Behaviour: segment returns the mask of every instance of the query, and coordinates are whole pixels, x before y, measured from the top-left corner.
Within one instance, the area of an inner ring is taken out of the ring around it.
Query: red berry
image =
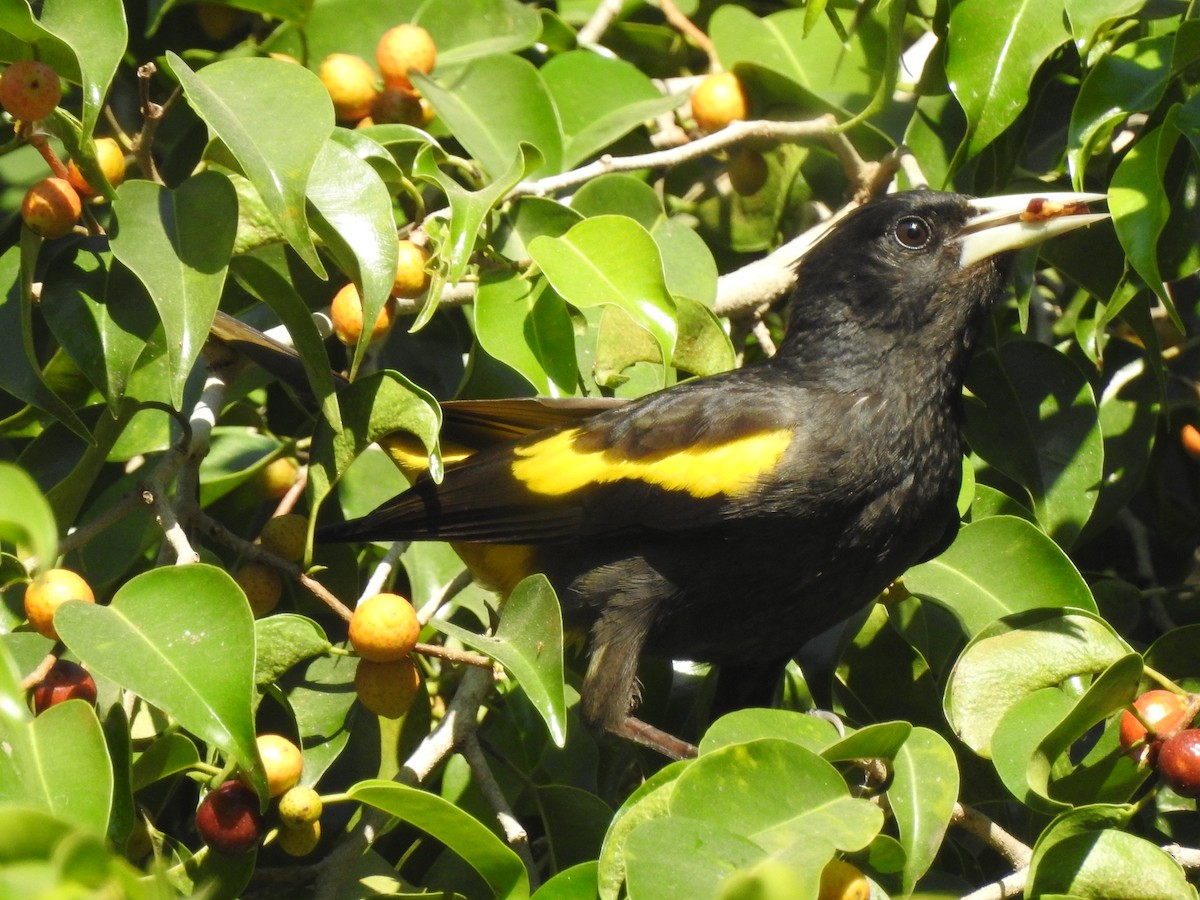
[[[240,854],[248,851],[258,845],[263,829],[263,821],[257,793],[240,781],[228,781],[206,794],[196,813],[196,827],[205,844],[215,850],[229,854]]]
[[[34,687],[33,694],[33,705],[35,713],[39,714],[50,707],[71,699],[81,699],[90,704],[94,704],[97,698],[97,687],[92,677],[80,664],[59,658],[53,665],[43,680]]]
[[[1158,754],[1157,767],[1159,774],[1169,787],[1181,796],[1191,798],[1200,797],[1200,729],[1188,728],[1163,741]]]
[[[1137,698],[1134,702],[1135,707],[1146,721],[1152,725],[1157,735],[1167,734],[1185,725],[1186,708],[1184,698],[1170,691],[1158,689],[1148,691]],[[1147,730],[1135,715],[1127,711],[1122,718],[1120,728],[1120,743],[1123,749],[1137,761],[1153,765],[1161,743],[1161,737],[1143,742],[1147,735]]]

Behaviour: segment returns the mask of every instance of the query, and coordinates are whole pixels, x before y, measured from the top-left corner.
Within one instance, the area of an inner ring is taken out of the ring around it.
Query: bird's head
[[[969,347],[985,311],[1002,293],[1014,251],[1108,217],[1089,210],[1088,203],[1104,199],[1100,194],[1052,192],[983,198],[933,191],[911,191],[884,196],[857,209],[840,221],[809,251],[800,263],[788,334],[780,351],[802,357],[836,352],[843,360],[848,352],[870,359],[897,349],[911,348],[915,352]]]

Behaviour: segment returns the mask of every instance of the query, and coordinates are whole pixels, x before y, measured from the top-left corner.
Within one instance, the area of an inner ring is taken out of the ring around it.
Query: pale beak
[[[1109,218],[1108,213],[1091,213],[1087,203],[1107,200],[1104,194],[1073,192],[1045,192],[972,199],[968,201],[975,213],[959,232],[960,265],[965,268],[1000,253],[1020,249],[1068,232]]]

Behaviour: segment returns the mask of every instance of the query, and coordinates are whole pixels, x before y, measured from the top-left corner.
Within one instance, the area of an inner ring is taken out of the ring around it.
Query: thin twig
[[[965,896],[962,900],[1004,900],[1008,898],[1020,896],[1025,890],[1029,872],[1028,868],[1021,868],[999,880],[983,887]]]
[[[478,667],[491,669],[494,665],[493,660],[486,656],[474,652],[457,650],[440,645],[418,642],[414,648],[415,652],[428,656],[444,659],[450,662]]]
[[[133,151],[143,175],[148,179],[160,184],[165,184],[153,159],[152,147],[156,132],[166,114],[182,94],[181,87],[177,86],[162,105],[150,99],[152,78],[157,72],[157,66],[152,61],[138,67],[137,72],[141,112],[143,119],[142,129],[133,141]]]
[[[102,513],[80,526],[71,530],[59,543],[59,554],[65,556],[84,546],[102,532],[141,507],[144,502],[142,492],[134,490],[122,495],[117,501],[105,509]]]
[[[35,687],[45,679],[58,659],[64,646],[57,642],[51,653],[44,657],[32,671],[21,680],[20,690],[23,694]]]
[[[597,44],[612,23],[620,13],[623,5],[623,0],[604,0],[597,7],[590,18],[577,33],[577,41],[581,46],[590,47]]]
[[[715,71],[719,69],[719,62],[715,47],[708,35],[680,11],[674,0],[658,0],[660,8],[667,22],[679,31],[705,53],[709,60],[709,67]]]
[[[1026,845],[1003,829],[995,822],[980,811],[960,803],[956,803],[951,815],[951,823],[977,837],[1004,857],[1016,870],[1028,867],[1032,858],[1032,850]]]
[[[476,731],[471,731],[462,742],[460,750],[472,773],[475,782],[484,800],[494,812],[508,843],[522,859],[529,874],[532,888],[537,886],[537,867],[530,850],[528,833],[518,820],[495,778],[480,745]]]

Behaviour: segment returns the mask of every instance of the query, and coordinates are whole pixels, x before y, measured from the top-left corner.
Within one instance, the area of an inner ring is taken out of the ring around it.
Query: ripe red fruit
[[[53,68],[46,64],[35,60],[18,60],[9,65],[0,76],[0,103],[9,114],[21,121],[35,121],[50,115],[61,99],[62,91],[59,77]]]
[[[214,850],[229,854],[240,854],[248,851],[257,845],[263,832],[263,817],[260,811],[258,794],[240,781],[228,781],[206,794],[196,813],[196,827],[204,843]]]
[[[1200,729],[1189,728],[1181,731],[1163,742],[1158,754],[1157,769],[1164,782],[1180,796],[1192,798],[1200,797]]]
[[[78,663],[62,659],[58,659],[41,682],[37,684],[33,690],[33,705],[35,713],[39,714],[50,707],[71,699],[81,699],[90,704],[94,704],[97,698],[97,688],[92,676]]]
[[[1134,702],[1135,707],[1146,721],[1152,725],[1157,735],[1166,734],[1185,725],[1186,708],[1184,698],[1170,691],[1158,689],[1148,691],[1137,698]],[[1162,742],[1160,737],[1143,742],[1147,735],[1147,730],[1134,714],[1126,710],[1122,717],[1120,728],[1120,745],[1139,763],[1153,764]]]

